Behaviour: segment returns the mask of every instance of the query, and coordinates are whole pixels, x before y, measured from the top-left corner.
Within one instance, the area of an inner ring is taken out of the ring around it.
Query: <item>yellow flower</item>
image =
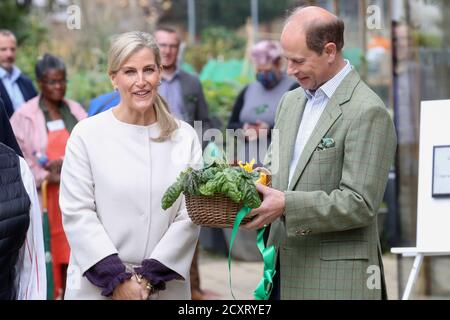
[[[267,174],[263,172],[260,172],[260,175],[257,181],[255,182],[258,183],[259,183],[263,185],[267,185]]]
[[[249,164],[248,162],[244,165],[243,166],[242,161],[239,161],[238,163],[241,168],[250,173],[253,172],[253,167],[256,162],[254,158]]]

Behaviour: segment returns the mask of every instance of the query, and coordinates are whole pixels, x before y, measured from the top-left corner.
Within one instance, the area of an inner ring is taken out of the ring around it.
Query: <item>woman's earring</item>
[[[158,86],[160,86],[162,83],[162,81],[160,80],[157,85]]]

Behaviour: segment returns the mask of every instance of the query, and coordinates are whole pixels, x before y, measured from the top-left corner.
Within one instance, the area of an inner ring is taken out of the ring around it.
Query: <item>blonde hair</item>
[[[135,53],[144,48],[149,48],[154,54],[157,67],[161,68],[161,58],[159,48],[153,36],[147,33],[138,31],[134,31],[117,35],[113,40],[108,55],[108,74],[113,75],[117,73],[125,62]],[[154,105],[157,120],[161,130],[161,135],[157,138],[153,138],[154,141],[161,142],[168,140],[179,127],[177,122],[170,112],[167,102],[157,93]]]

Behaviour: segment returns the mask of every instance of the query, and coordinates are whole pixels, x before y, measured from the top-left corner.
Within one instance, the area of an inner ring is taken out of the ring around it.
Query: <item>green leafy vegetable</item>
[[[185,183],[185,181],[187,177],[193,170],[194,169],[190,168],[185,171],[181,173],[177,179],[177,181],[169,187],[163,196],[162,201],[162,207],[165,211],[166,210],[173,205],[173,204],[178,198],[183,191],[183,187]]]
[[[164,210],[172,206],[182,192],[192,195],[214,196],[216,194],[221,193],[228,197],[233,201],[237,203],[242,203],[251,208],[256,208],[261,205],[261,201],[255,186],[255,181],[259,178],[259,173],[255,172],[247,172],[241,168],[229,166],[223,159],[218,159],[207,167],[200,170],[189,169],[180,174],[175,183],[168,188],[162,199],[162,206]]]

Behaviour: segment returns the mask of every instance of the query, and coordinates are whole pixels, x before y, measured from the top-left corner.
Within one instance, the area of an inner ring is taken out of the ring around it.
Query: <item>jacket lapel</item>
[[[2,80],[0,78],[0,95],[4,103],[4,107],[7,114],[9,118],[11,117],[14,112],[14,110],[11,99],[10,98],[8,93],[5,88]]]
[[[307,165],[313,153],[322,140],[333,125],[338,120],[342,113],[341,106],[350,100],[355,89],[360,80],[359,76],[355,70],[352,70],[339,86],[327,105],[309,139],[301,155],[297,165],[291,182],[288,189],[292,191],[296,185]]]
[[[294,147],[298,131],[307,100],[306,96],[300,88],[295,99],[296,103],[285,105],[286,110],[277,122],[281,123],[280,127],[279,144],[279,150],[273,149],[272,152],[272,157],[279,155],[279,181],[278,179],[279,185],[274,186],[279,190],[287,190],[288,186],[290,164],[293,156]],[[285,234],[284,227],[279,218],[271,224],[267,245],[267,246],[274,245],[277,247],[280,246],[280,241],[279,234]],[[272,140],[272,146],[275,145],[274,140]]]
[[[27,81],[22,75],[18,78],[17,83],[17,84],[24,98],[25,102],[28,101],[33,98],[37,95],[37,93],[32,85],[31,81]]]
[[[288,186],[290,164],[293,156],[294,149],[293,147],[295,144],[298,132],[302,117],[306,104],[307,100],[304,94],[297,98],[297,103],[289,107],[285,115],[285,121],[283,134],[280,138],[280,181],[281,185],[279,190],[287,190]]]
[[[182,95],[183,103],[185,102],[184,99],[186,95],[187,94],[189,93],[187,89],[189,88],[189,83],[187,78],[186,78],[184,73],[180,70],[179,72],[178,70],[178,78],[180,82],[181,89]]]

